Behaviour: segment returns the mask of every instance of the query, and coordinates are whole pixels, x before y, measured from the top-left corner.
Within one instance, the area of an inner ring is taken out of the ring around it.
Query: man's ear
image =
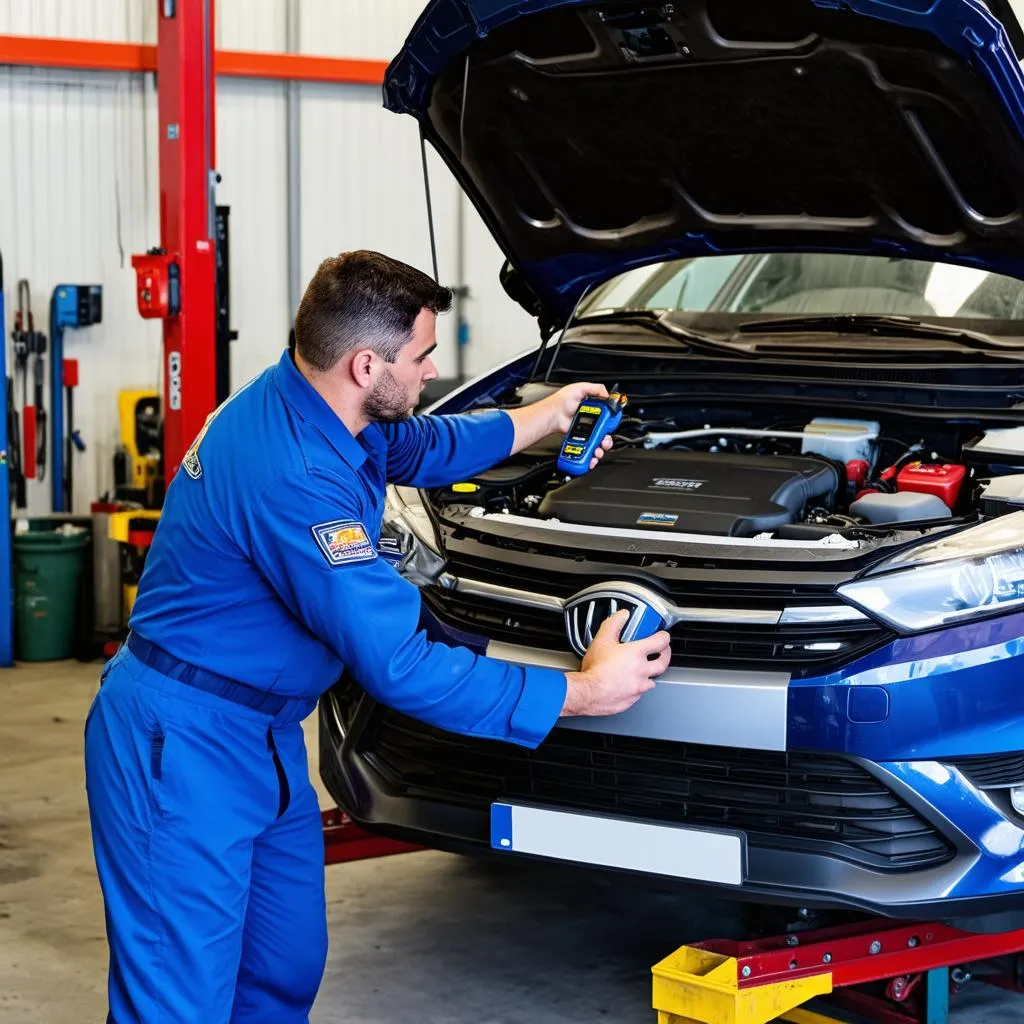
[[[363,388],[369,388],[373,383],[373,372],[376,356],[369,348],[355,352],[350,363],[349,371],[354,383]]]

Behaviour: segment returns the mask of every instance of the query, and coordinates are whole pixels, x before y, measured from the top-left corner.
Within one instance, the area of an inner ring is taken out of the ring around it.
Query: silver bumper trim
[[[781,672],[737,672],[670,667],[657,681],[656,686],[624,713],[607,717],[573,717],[560,720],[559,727],[661,740],[784,752],[787,738],[787,703],[790,674]],[[579,669],[580,661],[573,654],[530,648],[492,640],[487,649],[488,656],[514,663],[574,671]]]
[[[670,625],[681,623],[714,623],[743,625],[836,624],[868,621],[868,617],[858,609],[842,604],[802,607],[798,606],[773,609],[715,608],[692,606],[682,606],[666,603]],[[516,605],[562,614],[565,609],[566,600],[554,595],[542,594],[452,575],[446,573],[439,581],[443,587],[468,596],[478,596]],[[622,589],[623,584],[607,584]]]

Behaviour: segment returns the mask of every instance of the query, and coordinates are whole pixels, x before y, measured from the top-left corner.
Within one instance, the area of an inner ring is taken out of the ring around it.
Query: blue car
[[[432,411],[450,412],[527,404],[572,380],[597,380],[630,396],[612,451],[593,472],[571,478],[557,472],[557,436],[477,476],[434,490],[391,489],[381,547],[423,594],[423,626],[434,638],[518,662],[574,667],[601,621],[618,607],[671,629],[674,659],[658,686],[622,716],[564,720],[535,751],[437,731],[376,704],[347,676],[321,701],[321,775],[342,808],[368,829],[444,849],[575,862],[670,878],[743,899],[891,915],[1024,924],[1024,74],[1024,36],[1004,0],[676,0],[435,0],[423,13],[385,77],[385,106],[413,118],[473,201],[507,257],[499,275],[508,294],[536,318],[539,337],[503,365],[453,392]]]

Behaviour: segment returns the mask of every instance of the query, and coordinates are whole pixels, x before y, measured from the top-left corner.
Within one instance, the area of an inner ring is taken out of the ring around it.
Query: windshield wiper
[[[927,323],[910,317],[894,315],[831,314],[787,317],[746,322],[738,327],[738,332],[763,334],[825,331],[853,334],[873,334],[882,336],[944,340],[974,349],[992,351],[1020,350],[1023,346],[1019,343],[1003,343],[986,334],[965,329]]]
[[[693,351],[716,355],[725,355],[731,358],[754,359],[758,358],[755,354],[673,323],[666,319],[665,314],[649,309],[619,309],[599,312],[579,317],[573,321],[572,326],[584,326],[590,324],[622,324],[639,326],[686,343]]]

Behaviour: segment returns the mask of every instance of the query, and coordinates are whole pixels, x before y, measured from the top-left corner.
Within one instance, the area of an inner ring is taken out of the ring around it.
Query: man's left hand
[[[516,453],[553,434],[565,435],[580,404],[588,397],[607,398],[609,393],[603,385],[586,382],[581,382],[565,386],[547,398],[526,407],[510,412],[515,428],[515,438],[512,451]],[[612,448],[612,438],[608,435],[596,451],[589,468],[594,469],[604,452]]]
[[[552,420],[549,433],[559,433],[564,435],[568,431],[574,416],[580,404],[588,397],[607,398],[609,393],[603,385],[583,382],[565,386],[536,405],[540,406],[550,403]]]

